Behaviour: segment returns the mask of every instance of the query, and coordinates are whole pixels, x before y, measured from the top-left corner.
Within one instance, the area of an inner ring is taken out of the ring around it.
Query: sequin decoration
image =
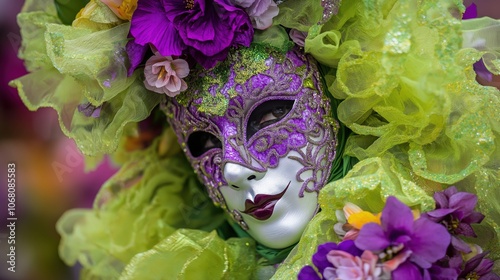
[[[321,4],[324,9],[323,14],[322,20],[318,24],[323,24],[327,22],[332,16],[337,14],[338,12],[341,0],[321,0]]]

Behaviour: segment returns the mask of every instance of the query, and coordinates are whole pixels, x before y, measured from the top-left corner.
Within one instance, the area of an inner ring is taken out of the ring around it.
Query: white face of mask
[[[241,214],[243,221],[247,224],[249,234],[262,244],[271,248],[283,248],[291,245],[298,241],[307,224],[317,212],[317,192],[304,192],[302,198],[299,194],[304,181],[313,174],[310,170],[301,174],[301,183],[297,180],[296,175],[305,166],[291,157],[301,157],[297,151],[290,151],[286,157],[280,159],[277,167],[260,172],[255,171],[243,166],[233,163],[226,163],[223,172],[228,186],[220,186],[220,191],[225,199],[229,211],[237,210]]]
[[[237,94],[228,100],[228,108],[223,115],[206,114],[198,111],[194,102],[182,106],[174,100],[168,104],[166,110],[172,125],[195,171],[206,186],[210,196],[216,204],[220,204],[244,230],[248,232],[256,241],[270,248],[285,248],[297,242],[309,222],[318,210],[318,193],[327,180],[335,153],[336,142],[333,123],[327,121],[324,117],[330,115],[329,102],[324,97],[319,86],[319,76],[314,63],[310,63],[304,55],[290,51],[285,58],[275,59],[271,56],[266,63],[270,70],[260,73],[256,73],[247,80],[243,86],[228,82],[223,88],[234,90]]]

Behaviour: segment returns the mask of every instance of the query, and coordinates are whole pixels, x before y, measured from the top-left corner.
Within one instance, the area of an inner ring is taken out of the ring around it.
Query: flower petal
[[[451,196],[449,200],[449,208],[454,208],[463,213],[462,217],[467,215],[473,211],[476,205],[478,200],[477,196],[471,193],[464,192],[460,192]]]
[[[451,243],[454,248],[460,252],[469,253],[471,252],[471,249],[468,244],[463,241],[460,239],[454,236],[452,236],[451,239]]]
[[[464,223],[460,223],[456,229],[455,230],[455,234],[472,237],[477,237],[472,227],[468,224]]]
[[[384,231],[381,226],[375,223],[369,223],[364,226],[360,231],[358,237],[354,242],[357,247],[362,250],[368,250],[377,252],[383,250],[388,247],[390,243]]]
[[[485,217],[482,213],[474,211],[462,219],[462,222],[465,223],[469,224],[474,223],[481,223],[482,221]]]
[[[132,39],[127,43],[126,47],[126,51],[128,55],[130,64],[130,66],[128,70],[128,76],[131,76],[136,68],[139,66],[143,59],[149,47],[148,45],[143,45],[145,46],[136,43],[134,39]]]
[[[406,205],[399,201],[396,197],[391,196],[387,198],[386,204],[382,212],[381,221],[382,227],[386,232],[390,233],[394,231],[410,233],[412,230],[413,219],[413,215],[411,209]]]
[[[431,264],[445,256],[446,250],[450,244],[451,236],[445,227],[441,225],[424,218],[421,218],[413,223],[413,235],[411,240],[407,244],[408,248],[413,251],[413,253],[409,260],[417,263],[420,266],[424,268],[430,268]]]
[[[458,191],[456,187],[454,186],[450,186],[452,187],[449,187],[442,192],[443,193],[445,194],[448,199],[453,195],[457,193],[458,193]]]
[[[395,270],[411,256],[412,252],[411,250],[408,250],[401,252],[395,257],[383,263],[384,269],[385,270],[389,272],[391,272]]]
[[[447,208],[448,208],[448,197],[446,196],[444,192],[438,192],[434,193],[433,197],[436,202],[436,209]]]
[[[313,267],[309,266],[306,266],[302,268],[298,275],[298,280],[321,280],[321,279],[316,272]]]
[[[346,266],[351,267],[355,266],[354,256],[346,252],[339,250],[331,250],[326,256],[327,260],[335,267],[337,268],[342,266]]]
[[[190,71],[188,63],[185,60],[181,59],[176,59],[172,61],[171,65],[174,70],[179,78],[184,78],[188,75]]]
[[[434,221],[439,222],[446,216],[454,212],[455,210],[456,209],[445,208],[441,208],[443,209],[438,209],[428,212],[425,213],[429,216],[430,216],[430,219]]]
[[[328,242],[323,244],[319,246],[317,252],[313,255],[312,260],[313,264],[317,267],[320,273],[324,273],[323,272],[326,267],[332,266],[330,262],[328,261],[326,256],[331,250],[335,250],[338,248],[337,244],[332,242]]]
[[[341,250],[349,253],[354,256],[360,256],[363,252],[363,251],[356,247],[356,246],[353,240],[347,240],[338,244],[338,249],[336,250]]]
[[[149,43],[156,47],[159,53],[165,56],[170,55],[181,55],[183,50],[185,49],[185,45],[179,36],[177,31],[171,22],[167,18],[164,13],[164,9],[160,1],[150,0],[148,1],[139,1],[138,6],[132,17],[131,22],[130,32],[135,39],[136,43],[141,45],[145,45]]]
[[[422,275],[419,270],[418,267],[411,263],[411,262],[407,261],[399,266],[398,268],[391,273],[392,279],[407,279],[418,280],[423,279]]]

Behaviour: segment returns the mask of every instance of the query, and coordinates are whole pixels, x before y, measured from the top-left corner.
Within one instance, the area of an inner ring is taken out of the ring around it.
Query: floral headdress
[[[293,42],[318,61],[332,103],[339,103],[334,116],[354,133],[340,147],[340,157],[352,157],[359,161],[351,170],[346,161],[334,161],[335,178],[321,190],[319,201],[322,211],[311,221],[301,240],[275,274],[277,279],[291,279],[306,265],[320,244],[337,238],[333,226],[338,222],[335,213],[348,200],[374,212],[380,212],[387,198],[392,194],[407,205],[429,211],[434,203],[429,193],[441,190],[450,185],[477,194],[479,208],[486,216],[483,224],[489,225],[476,233],[491,236],[481,247],[491,250],[490,257],[499,258],[500,211],[499,202],[500,101],[498,89],[477,84],[473,65],[481,60],[486,78],[500,74],[499,49],[499,22],[491,19],[460,20],[465,7],[457,0],[404,0],[284,1],[258,0],[97,0],[85,1],[27,0],[18,18],[23,40],[20,55],[30,73],[12,82],[28,108],[52,107],[58,112],[60,125],[64,133],[75,140],[81,151],[88,156],[99,156],[116,152],[127,160],[121,172],[104,186],[96,202],[96,212],[71,212],[60,221],[59,230],[63,236],[61,254],[69,264],[79,260],[92,275],[132,278],[147,270],[150,275],[162,275],[160,266],[151,266],[168,252],[177,253],[188,247],[198,253],[169,264],[183,274],[205,258],[212,261],[210,268],[215,275],[245,278],[258,264],[252,262],[254,253],[247,239],[223,241],[212,234],[174,228],[216,229],[213,223],[222,220],[215,210],[198,200],[189,172],[179,172],[179,158],[168,157],[177,151],[169,131],[152,141],[148,149],[123,157],[124,139],[140,132],[138,123],[149,117],[165,96],[180,98],[190,85],[186,80],[196,69],[211,68],[223,62],[231,48],[246,48],[255,43],[283,51]],[[160,185],[171,185],[174,181],[191,187],[158,191]],[[143,234],[140,238],[128,231],[128,223]],[[174,205],[189,205],[191,211],[179,211]],[[178,219],[187,213],[191,215],[188,224]],[[197,213],[196,208],[212,215],[213,220]],[[185,242],[187,247],[170,247]],[[192,206],[187,200],[201,202]]]

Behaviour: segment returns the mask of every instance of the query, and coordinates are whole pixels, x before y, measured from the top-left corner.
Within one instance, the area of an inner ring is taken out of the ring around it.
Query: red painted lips
[[[245,210],[242,212],[253,217],[258,220],[266,220],[271,217],[272,213],[273,213],[275,204],[280,200],[287,190],[291,182],[289,182],[285,189],[281,192],[277,194],[273,195],[259,194],[254,198],[255,202],[251,201],[250,199],[246,199],[245,204]]]

